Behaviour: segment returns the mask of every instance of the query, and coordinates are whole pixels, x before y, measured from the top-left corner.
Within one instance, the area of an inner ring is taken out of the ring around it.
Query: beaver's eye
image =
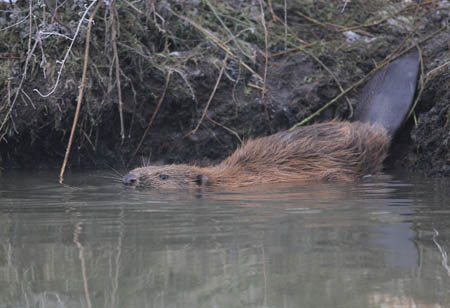
[[[165,180],[169,178],[169,176],[165,174],[160,174],[159,176],[161,180]]]

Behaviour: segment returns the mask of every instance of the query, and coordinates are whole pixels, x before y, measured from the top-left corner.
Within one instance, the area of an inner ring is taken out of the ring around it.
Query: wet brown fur
[[[391,137],[398,129],[406,117],[413,101],[419,69],[420,58],[418,53],[412,52],[397,59],[377,72],[364,88],[355,113],[355,122],[335,121],[303,127],[248,141],[223,162],[215,166],[204,168],[185,165],[169,165],[158,167],[152,166],[135,169],[122,179],[128,185],[156,188],[223,187],[238,187],[257,184],[292,182],[333,181],[351,181],[368,174],[379,172],[388,150]]]
[[[390,142],[390,136],[384,127],[376,123],[346,122],[333,121],[324,123],[307,126],[248,141],[238,149],[230,156],[218,165],[204,168],[186,165],[151,166],[134,169],[128,174],[136,179],[131,185],[154,188],[186,188],[204,186],[212,187],[216,186],[237,187],[249,185],[269,183],[298,182],[325,181],[352,181],[368,174],[373,174],[381,170],[383,161],[386,157]]]

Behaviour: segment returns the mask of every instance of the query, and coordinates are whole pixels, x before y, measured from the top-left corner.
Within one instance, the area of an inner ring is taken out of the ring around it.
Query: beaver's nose
[[[136,174],[130,173],[124,177],[123,178],[122,180],[123,184],[132,186],[137,185],[138,181],[138,176]]]

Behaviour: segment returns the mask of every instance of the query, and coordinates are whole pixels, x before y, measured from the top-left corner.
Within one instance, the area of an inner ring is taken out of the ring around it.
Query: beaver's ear
[[[202,186],[206,185],[208,180],[208,177],[202,174],[198,174],[196,177],[195,183],[196,181],[197,185]]]

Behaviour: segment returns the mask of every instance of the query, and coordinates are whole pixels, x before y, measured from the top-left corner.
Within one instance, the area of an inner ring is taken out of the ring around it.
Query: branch
[[[172,72],[169,69],[166,79],[165,85],[163,91],[159,100],[156,108],[152,115],[151,119],[148,124],[146,129],[137,147],[130,160],[130,162],[133,160],[143,143],[145,138],[148,134],[150,128],[164,100],[169,84]]]
[[[42,97],[47,97],[51,95],[55,92],[57,87],[59,84],[61,75],[65,65],[65,63],[73,46],[77,36],[78,36],[81,26],[88,12],[97,1],[98,0],[94,0],[86,9],[81,18],[79,22],[75,33],[73,37],[74,38],[68,38],[72,41],[62,61],[57,61],[61,66],[57,74],[57,78],[56,82],[53,87],[54,88],[51,88],[50,92],[46,94],[42,94],[38,89],[34,89],[32,90],[36,92]],[[41,33],[41,32],[38,34],[40,37]],[[103,1],[100,0],[99,4]],[[48,33],[42,32],[43,33],[47,34],[48,36]],[[89,22],[91,22],[91,19],[89,19]]]
[[[79,116],[84,90],[86,78],[89,55],[90,37],[93,20],[98,10],[102,3],[102,0],[99,0],[92,14],[89,19],[88,24],[88,28],[86,37],[86,41],[84,61],[81,84],[79,89],[79,93],[77,103],[76,110],[70,135],[68,143],[66,150],[65,157],[60,172],[59,183],[62,184],[63,180],[63,176],[70,152],[71,147],[75,131]],[[89,10],[92,6],[98,0],[94,0],[88,8]],[[83,15],[82,20],[84,17],[87,14],[87,10]]]

